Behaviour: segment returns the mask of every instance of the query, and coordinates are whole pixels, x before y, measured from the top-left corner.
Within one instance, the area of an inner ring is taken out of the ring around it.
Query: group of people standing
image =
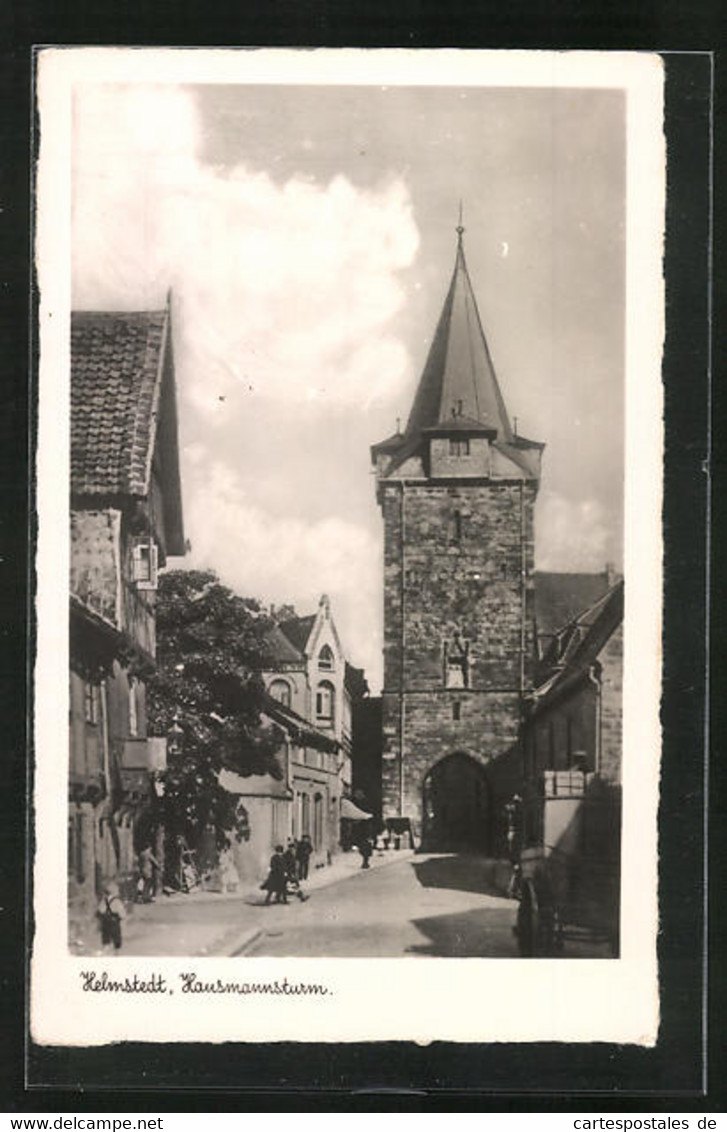
[[[302,902],[308,898],[301,888],[301,881],[308,879],[310,861],[313,851],[313,846],[309,835],[304,833],[298,841],[289,840],[286,849],[281,845],[276,846],[270,862],[268,875],[260,888],[267,892],[265,904],[270,904],[273,899],[275,903],[288,903],[288,895],[295,894]]]

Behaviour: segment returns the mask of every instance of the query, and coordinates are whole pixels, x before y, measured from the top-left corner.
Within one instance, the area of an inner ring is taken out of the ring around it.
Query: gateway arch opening
[[[490,796],[485,772],[478,762],[464,753],[455,753],[444,758],[429,770],[423,781],[423,813],[422,848],[427,851],[440,852],[486,852],[489,847]]]

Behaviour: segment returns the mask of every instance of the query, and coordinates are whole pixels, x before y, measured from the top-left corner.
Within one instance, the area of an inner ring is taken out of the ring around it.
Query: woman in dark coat
[[[297,844],[296,853],[299,879],[304,880],[308,878],[310,857],[312,856],[313,848],[309,834],[304,834]]]
[[[267,890],[265,905],[269,904],[274,894],[276,903],[287,903],[286,874],[286,864],[282,846],[278,845],[270,861],[268,876],[261,886],[262,890]]]

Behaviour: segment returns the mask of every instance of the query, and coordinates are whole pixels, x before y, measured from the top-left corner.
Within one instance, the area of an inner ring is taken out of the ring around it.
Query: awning
[[[355,805],[350,799],[342,798],[341,803],[341,818],[354,821],[362,821],[371,819],[373,815],[364,811]]]

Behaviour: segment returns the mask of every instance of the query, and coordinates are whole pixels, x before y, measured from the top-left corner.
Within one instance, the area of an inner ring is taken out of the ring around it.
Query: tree
[[[221,583],[213,572],[176,570],[160,575],[156,609],[157,639],[157,671],[148,684],[149,732],[162,737],[179,728],[180,751],[170,756],[163,777],[160,818],[169,834],[182,834],[191,845],[198,845],[201,832],[212,824],[219,849],[228,845],[231,831],[241,832],[245,820],[236,796],[219,785],[219,773],[226,768],[244,776],[267,773],[279,779],[283,774],[275,755],[282,739],[278,729],[260,726],[264,687],[257,670],[261,667],[261,648],[272,623],[256,601],[239,597]]]

